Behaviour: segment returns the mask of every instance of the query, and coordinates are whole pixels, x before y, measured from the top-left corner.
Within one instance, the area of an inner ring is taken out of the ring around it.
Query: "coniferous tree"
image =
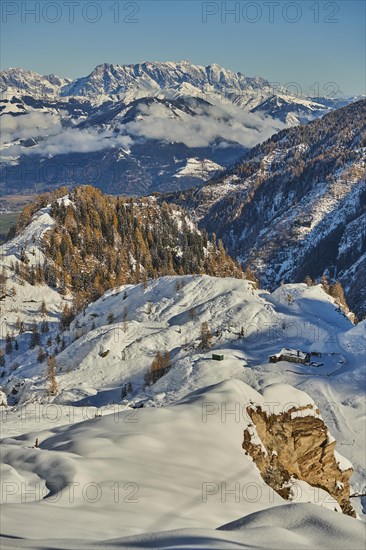
[[[40,336],[38,331],[38,327],[36,323],[34,322],[32,323],[31,332],[31,337],[29,347],[31,349],[33,349],[40,344]]]
[[[41,305],[40,308],[39,312],[42,317],[46,317],[48,313],[48,311],[46,305],[45,300],[43,300]]]
[[[255,275],[250,267],[248,266],[245,271],[244,274],[245,279],[246,279],[254,283],[254,288],[258,289],[259,287],[259,281]]]
[[[323,273],[323,276],[321,278],[321,284],[325,292],[329,294],[330,288],[330,286],[328,282],[327,278]]]
[[[47,333],[49,330],[49,326],[48,322],[49,321],[43,320],[41,324],[41,332],[43,333]]]
[[[51,396],[55,396],[57,394],[58,388],[57,381],[56,377],[57,363],[55,356],[54,357],[53,355],[48,357],[47,362],[47,371],[46,373],[48,385],[48,389],[49,393]]]
[[[208,349],[211,347],[212,343],[212,335],[207,321],[204,321],[201,325],[201,342],[200,346],[204,349]]]
[[[8,279],[5,266],[3,266],[0,275],[0,295],[2,295],[2,296],[6,295],[7,283],[7,279]]]
[[[171,368],[171,355],[169,351],[167,349],[163,354],[163,367],[166,371]]]
[[[75,314],[71,307],[67,304],[65,304],[65,305],[62,312],[60,320],[60,324],[61,330],[65,330],[68,329],[75,316]]]
[[[143,279],[143,288],[146,290],[148,287],[148,279],[146,274],[145,272]]]
[[[189,311],[189,316],[192,320],[196,319],[197,314],[195,306],[192,306]]]
[[[167,372],[167,368],[170,367],[166,363],[168,357],[160,351],[158,351],[153,361],[149,370],[145,375],[145,385],[151,385],[155,383]]]
[[[304,281],[309,287],[313,285],[313,282],[309,275],[308,274],[305,278],[305,281]]]
[[[128,328],[128,310],[127,306],[125,306],[123,312],[123,328],[124,332],[127,332]]]
[[[42,363],[46,357],[46,354],[43,348],[41,346],[38,351],[37,357],[37,361],[40,363]]]
[[[29,267],[28,276],[28,282],[33,286],[37,285],[36,284],[36,272],[34,267],[32,266]]]
[[[343,288],[340,282],[338,281],[333,285],[331,285],[329,291],[330,295],[334,298],[337,304],[341,307],[346,310],[348,310],[348,308]]]
[[[13,347],[11,335],[10,336],[9,331],[6,336],[6,340],[5,351],[6,354],[11,354],[13,350]]]
[[[22,332],[21,331],[21,321],[19,316],[18,316],[16,321],[15,324],[15,328],[18,333]]]

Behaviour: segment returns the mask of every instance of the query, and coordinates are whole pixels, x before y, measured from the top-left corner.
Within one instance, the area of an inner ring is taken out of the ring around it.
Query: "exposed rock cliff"
[[[294,407],[280,414],[267,414],[260,406],[247,408],[248,413],[253,422],[244,432],[243,449],[251,456],[258,467],[265,482],[284,498],[290,499],[290,479],[295,478],[306,482],[313,487],[318,487],[328,492],[339,504],[344,514],[355,516],[356,515],[350,503],[350,486],[349,482],[353,468],[339,464],[335,450],[336,442],[330,435],[324,422],[320,417],[319,410],[312,405],[298,407]]]

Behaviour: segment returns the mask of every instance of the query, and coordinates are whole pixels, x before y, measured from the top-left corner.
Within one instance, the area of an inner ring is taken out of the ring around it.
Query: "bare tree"
[[[207,321],[204,321],[201,325],[201,344],[200,344],[203,349],[208,349],[211,347],[212,343],[212,335]]]

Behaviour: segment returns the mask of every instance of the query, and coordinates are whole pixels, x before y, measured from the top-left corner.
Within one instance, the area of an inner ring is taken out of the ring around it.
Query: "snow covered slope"
[[[364,438],[362,427],[363,415],[364,322],[354,326],[335,305],[332,299],[319,286],[285,285],[272,294],[252,289],[251,283],[242,280],[213,278],[205,276],[167,277],[151,281],[146,289],[141,285],[123,287],[108,292],[75,319],[69,330],[61,333],[66,348],[56,355],[58,394],[54,399],[48,396],[45,362],[37,363],[37,349],[28,350],[29,331],[19,337],[19,350],[11,352],[11,360],[20,365],[15,371],[5,367],[2,383],[11,403],[32,407],[35,401],[47,406],[52,401],[62,407],[90,407],[94,415],[97,408],[108,410],[116,404],[125,408],[142,402],[158,407],[176,402],[191,391],[232,378],[240,379],[258,390],[271,382],[287,383],[305,390],[317,403],[325,420],[330,423],[336,439],[345,444],[342,450],[355,466],[354,489],[361,489],[363,465],[360,447]],[[284,347],[323,354],[321,359],[315,357],[315,366],[295,365],[284,362],[270,365],[268,357]],[[172,369],[152,386],[145,387],[144,377],[158,350],[171,352]],[[213,350],[226,356],[224,362],[212,361],[211,351],[200,348],[201,323],[208,321],[212,334]],[[30,299],[38,292],[38,304],[18,303],[18,313],[7,312],[7,327],[11,329],[22,308],[34,307],[31,317],[39,309],[41,286],[28,288]],[[16,412],[9,409],[3,431],[16,434],[26,430],[28,425],[16,425]],[[51,334],[54,338],[58,331],[57,316],[50,323]],[[121,386],[131,383],[131,394],[121,397]],[[64,300],[55,299],[55,315]],[[40,342],[46,349],[47,333]],[[63,412],[58,422],[66,422]],[[113,312],[113,321],[108,317]]]
[[[332,548],[342,550],[346,548],[360,550],[364,548],[364,530],[362,524],[355,524],[351,518],[340,516],[311,504],[293,504],[285,507],[281,506],[249,515],[242,519],[223,526],[217,530],[201,528],[195,529],[181,529],[101,541],[51,538],[44,540],[36,539],[30,540],[3,536],[1,540],[4,550],[16,548],[36,548],[40,550],[59,549],[69,550],[77,548],[84,550],[94,549],[105,550],[117,547],[132,549],[148,548],[166,550],[206,550],[210,548],[222,550],[248,549],[248,545],[255,550],[266,549],[287,550],[300,549],[318,550]]]
[[[284,285],[272,293],[254,290],[250,281],[185,275],[152,280],[146,285],[125,286],[109,291],[74,320],[69,330],[62,333],[66,347],[56,355],[58,395],[49,397],[45,362],[37,363],[36,350],[27,350],[21,339],[19,349],[10,355],[20,366],[10,373],[6,367],[1,380],[11,405],[1,411],[3,504],[2,509],[3,547],[46,548],[102,548],[115,544],[128,548],[147,547],[200,548],[240,547],[252,540],[255,548],[276,547],[328,548],[329,538],[323,535],[336,527],[338,546],[351,549],[363,546],[361,522],[323,509],[337,507],[328,494],[301,483],[295,494],[295,504],[288,504],[264,482],[256,466],[242,449],[243,431],[249,424],[246,407],[251,401],[276,412],[315,403],[337,444],[337,461],[347,464],[341,455],[352,461],[351,493],[364,493],[364,383],[365,321],[354,327],[319,286]],[[14,298],[18,312],[7,312],[9,329],[16,313],[36,316],[44,286],[28,286],[28,302],[19,287]],[[313,364],[269,363],[269,356],[284,347],[317,352]],[[145,387],[144,377],[157,351],[170,350],[172,368],[153,385]],[[212,333],[212,350],[200,348],[201,324],[207,320]],[[55,293],[53,310],[50,314],[51,334],[56,335],[61,298]],[[359,497],[351,498],[358,513],[363,514]],[[215,532],[221,525],[245,516],[243,520]],[[212,352],[224,354],[224,361],[212,360]],[[120,392],[128,383],[132,386],[127,395]],[[37,524],[42,517],[42,539]],[[308,501],[322,506],[299,504]],[[258,539],[258,521],[262,528]],[[19,523],[20,515],[28,521]]]
[[[3,440],[1,448],[3,496],[2,519],[4,538],[39,539],[37,518],[42,517],[42,539],[58,539],[59,548],[67,547],[70,538],[76,547],[86,539],[97,541],[135,534],[144,534],[145,541],[153,547],[157,536],[147,534],[174,529],[185,529],[181,536],[190,539],[190,530],[216,528],[223,524],[266,509],[266,524],[274,526],[279,515],[281,525],[292,533],[280,548],[296,539],[296,520],[303,511],[289,508],[290,515],[285,524],[282,512],[276,507],[289,505],[266,485],[254,464],[241,448],[243,429],[249,424],[244,407],[251,402],[264,406],[280,396],[306,403],[312,400],[302,392],[289,390],[288,386],[277,386],[274,393],[269,390],[262,396],[240,380],[231,380],[205,390],[196,391],[174,406],[121,412],[58,428],[49,425],[46,430]],[[362,530],[355,519],[352,540],[347,540],[351,524],[342,520],[337,529],[345,548],[359,547],[362,543]],[[321,527],[328,520],[333,526],[337,520],[309,506],[301,522],[309,522],[308,516],[320,516]],[[314,540],[321,544],[317,548],[327,548],[320,529],[310,537],[299,528],[305,549]],[[256,515],[231,525],[223,527],[223,531],[240,531],[248,523],[256,522]],[[333,504],[318,490],[309,501],[332,509]],[[138,546],[138,538],[123,541],[129,547]],[[300,491],[296,501],[307,500],[309,493]],[[243,412],[238,420],[233,413],[239,403]],[[259,548],[267,547],[268,538],[257,542]],[[26,513],[27,522],[19,523],[18,518]],[[36,436],[40,446],[33,447]],[[220,540],[222,532],[212,536]],[[68,527],[66,538],[64,528],[66,523]],[[218,415],[213,406],[221,409]]]

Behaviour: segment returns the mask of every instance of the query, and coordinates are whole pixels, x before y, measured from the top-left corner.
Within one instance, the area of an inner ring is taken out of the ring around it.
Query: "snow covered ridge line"
[[[239,72],[235,73],[216,64],[205,67],[194,65],[186,60],[181,62],[148,62],[136,65],[113,65],[106,63],[99,65],[88,75],[74,80],[61,79],[53,75],[43,76],[21,69],[5,69],[0,75],[4,97],[10,97],[15,92],[31,93],[35,97],[66,97],[87,98],[99,104],[109,99],[118,100],[123,99],[126,104],[143,97],[164,97],[172,99],[183,96],[202,98],[212,102],[219,101],[234,102],[251,109],[259,107],[263,110],[269,109],[278,111],[291,105],[317,115],[319,111],[325,112],[334,107],[338,108],[358,99],[355,97],[346,99],[337,97],[337,85],[333,83],[334,96],[321,97],[320,89],[316,98],[305,97],[299,83],[291,82],[289,86],[271,82],[261,77],[248,77]],[[297,122],[295,109],[292,122]]]
[[[16,411],[19,419],[18,424],[26,429],[30,423],[35,426],[57,426],[61,424],[74,424],[93,419],[102,417],[109,415],[116,424],[123,423],[131,423],[135,424],[141,421],[140,410],[129,408],[121,404],[110,404],[103,406],[84,405],[77,408],[72,404],[64,404],[57,403],[57,398],[54,402],[43,403],[31,401],[23,405],[17,406],[7,407],[5,393],[1,392],[4,395],[2,404],[0,401],[0,420],[4,430],[7,423],[12,423],[12,413]],[[36,438],[34,444],[36,446]],[[121,415],[122,411],[125,414]]]
[[[212,417],[218,415],[223,423],[236,422],[234,423],[245,422],[251,422],[251,417],[247,409],[261,409],[266,415],[282,415],[288,413],[293,418],[311,416],[321,419],[320,411],[314,404],[302,405],[300,401],[290,400],[286,402],[272,401],[267,400],[265,403],[255,403],[251,401],[247,403],[237,402],[231,405],[230,410],[225,402],[204,401],[202,404],[202,422],[206,423],[211,421]],[[328,405],[334,404],[330,402]],[[325,403],[325,408],[328,406]]]
[[[292,83],[292,89],[296,88],[296,94],[287,91],[286,86],[281,86],[277,83],[272,83],[260,77],[246,77],[241,72],[236,73],[214,64],[205,67],[192,64],[188,61],[181,62],[150,62],[134,65],[113,65],[106,63],[99,65],[86,77],[76,78],[73,82],[68,79],[61,79],[55,75],[43,76],[33,72],[17,68],[6,69],[0,73],[3,92],[12,87],[18,90],[37,92],[41,95],[74,96],[94,97],[98,93],[102,96],[106,96],[128,94],[128,91],[136,89],[147,95],[170,89],[180,85],[185,89],[188,95],[200,88],[207,92],[225,92],[238,96],[250,90],[251,96],[263,100],[264,94],[269,95],[281,94],[284,98],[297,99],[304,104],[320,107],[316,102],[305,98],[301,98],[302,94],[299,90],[300,86]]]
[[[14,540],[4,535],[1,540],[3,550],[36,547],[40,550],[49,550],[54,547],[60,550],[70,550],[70,544],[82,550],[96,549],[107,550],[113,547],[128,548],[146,548],[166,550],[207,550],[207,547],[218,550],[245,550],[249,545],[258,550],[292,550],[300,545],[306,550],[327,550],[331,547],[337,550],[364,550],[364,536],[362,524],[344,516],[340,517],[329,511],[310,504],[291,504],[253,513],[217,528],[206,528],[203,523],[195,528],[182,528],[126,537],[118,536],[104,540],[79,539],[66,541],[61,538],[54,538],[51,533],[48,539],[40,540]]]
[[[40,402],[28,399],[24,404],[16,406],[7,406],[6,394],[0,390],[0,418],[3,428],[12,421],[12,415],[15,410],[18,416],[18,424],[26,429],[30,422],[35,426],[55,426],[66,423],[70,424],[110,415],[115,423],[139,423],[141,419],[141,411],[139,407],[135,407],[135,403],[127,404],[115,403],[98,406],[94,405],[85,405],[75,408],[74,404],[63,403],[61,398],[55,399],[51,402]],[[268,416],[272,414],[278,415],[291,414],[291,419],[301,417],[312,416],[323,420],[331,426],[334,422],[334,415],[339,409],[334,401],[322,402],[323,415],[315,404],[303,406],[301,401],[296,401],[292,398],[289,402],[270,401],[267,399],[264,403],[251,400],[247,403],[240,401],[233,403],[229,407],[225,401],[202,401],[201,423],[209,423],[218,419],[223,423],[249,423],[251,419],[248,409],[260,409]],[[153,401],[141,402],[146,406],[156,407],[160,405]],[[333,439],[329,434],[329,440]]]
[[[112,416],[115,423],[139,423],[141,419],[141,410],[137,408],[127,408],[125,404],[109,404],[100,406],[84,405],[77,408],[72,404],[58,403],[56,399],[48,403],[32,401],[16,407],[7,407],[5,392],[0,392],[0,418],[3,428],[10,421],[13,411],[17,411],[19,424],[27,427],[30,421],[35,425],[43,425],[56,426],[62,423],[72,424],[108,415]],[[290,401],[281,405],[278,401],[254,403],[251,399],[248,403],[236,402],[228,406],[225,401],[220,402],[214,401],[202,401],[201,423],[208,423],[212,421],[214,416],[220,417],[222,423],[243,423],[250,422],[251,418],[248,412],[248,408],[260,408],[269,415],[274,413],[279,415],[290,412],[292,418],[310,416],[323,419],[319,409],[312,405],[303,407],[300,402]],[[334,408],[335,402],[323,403],[325,418],[331,421],[330,414],[326,411]],[[150,406],[156,406],[155,402],[151,402]],[[120,415],[121,411],[125,414]]]

